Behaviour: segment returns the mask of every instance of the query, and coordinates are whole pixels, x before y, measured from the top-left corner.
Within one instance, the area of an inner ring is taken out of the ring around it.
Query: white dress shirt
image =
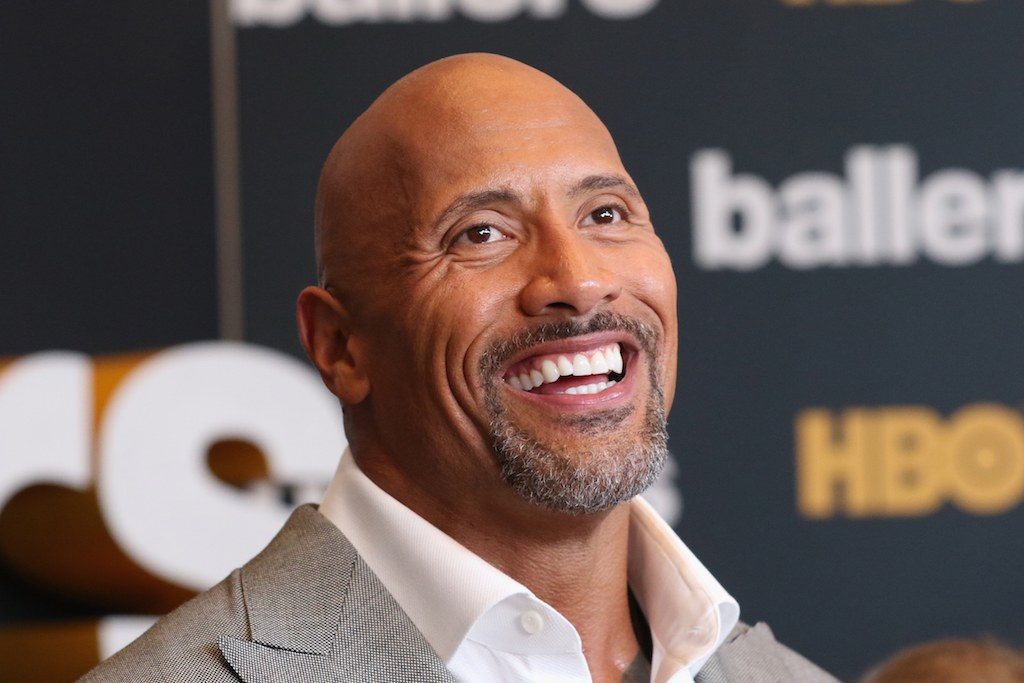
[[[580,638],[572,624],[522,585],[480,558],[380,489],[359,470],[350,454],[345,452],[319,510],[342,531],[414,623],[460,683],[529,682],[592,682]],[[638,497],[631,502],[628,580],[650,626],[653,646],[651,683],[689,683],[739,619],[739,607],[668,526],[647,503]]]

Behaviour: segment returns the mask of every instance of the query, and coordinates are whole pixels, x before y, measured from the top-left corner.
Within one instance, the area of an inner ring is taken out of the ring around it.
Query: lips
[[[624,377],[623,351],[620,343],[608,343],[590,350],[562,353],[539,354],[519,362],[510,367],[504,376],[504,381],[516,389],[533,393],[578,395],[585,394],[598,394],[613,386]]]

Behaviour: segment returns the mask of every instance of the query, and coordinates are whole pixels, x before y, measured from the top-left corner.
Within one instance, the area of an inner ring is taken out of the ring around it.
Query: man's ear
[[[371,390],[364,360],[352,333],[352,320],[349,312],[344,305],[323,288],[310,286],[301,291],[297,304],[298,327],[302,343],[308,356],[319,372],[328,389],[346,405],[354,405],[364,400]]]

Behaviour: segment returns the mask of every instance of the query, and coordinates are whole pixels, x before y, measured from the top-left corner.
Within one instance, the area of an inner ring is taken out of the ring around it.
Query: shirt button
[[[521,615],[520,622],[521,626],[526,633],[532,635],[538,633],[544,627],[543,617],[536,611],[532,610],[528,610]]]

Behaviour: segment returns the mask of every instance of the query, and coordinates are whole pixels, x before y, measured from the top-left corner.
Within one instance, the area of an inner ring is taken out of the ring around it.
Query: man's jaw
[[[506,344],[507,353],[493,353],[493,364],[481,363],[491,381],[484,384],[494,452],[504,481],[529,502],[551,510],[579,514],[604,511],[640,493],[652,483],[666,458],[664,400],[655,370],[658,336],[646,326],[623,319],[622,324],[578,328],[575,335],[564,329],[545,334],[523,335]],[[554,379],[548,360],[558,368],[563,355],[562,367],[573,372]],[[579,393],[579,387],[592,385],[597,385],[597,393]],[[534,386],[534,372],[540,373],[539,384]],[[523,374],[531,385],[525,389]],[[577,394],[564,391],[576,387]]]

